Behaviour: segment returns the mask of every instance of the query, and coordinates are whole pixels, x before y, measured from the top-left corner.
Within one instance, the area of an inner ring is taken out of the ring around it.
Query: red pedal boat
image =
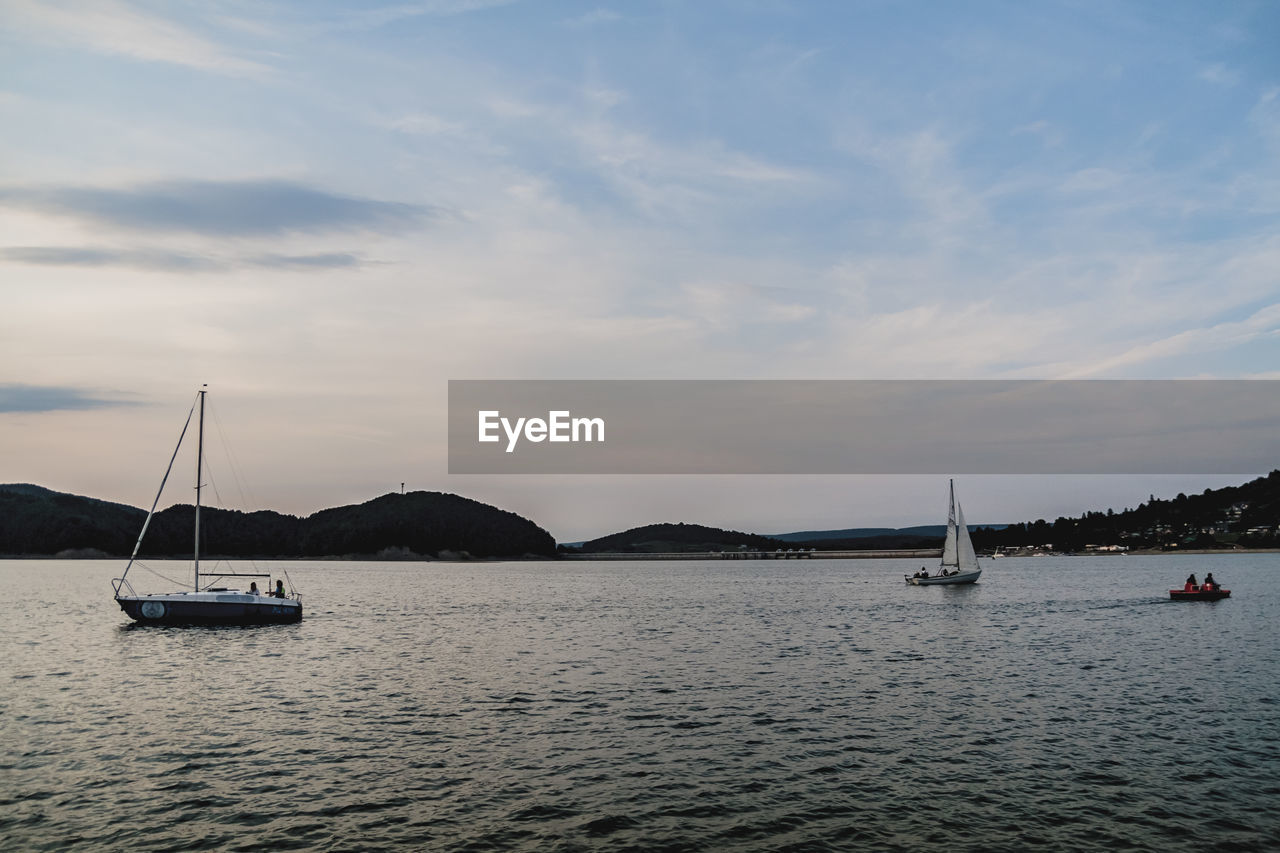
[[[1181,589],[1173,589],[1169,591],[1171,600],[1196,601],[1215,601],[1230,597],[1230,590],[1217,587],[1207,590],[1202,587],[1196,587],[1191,590]]]

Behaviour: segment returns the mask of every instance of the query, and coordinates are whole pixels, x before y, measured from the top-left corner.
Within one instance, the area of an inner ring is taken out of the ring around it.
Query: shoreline
[[[730,560],[889,559],[931,559],[941,556],[941,549],[905,550],[750,552],[657,552],[653,553],[603,552],[588,554],[561,554],[556,556],[528,555],[441,558],[428,556],[396,557],[379,557],[375,555],[351,555],[243,557],[202,557],[203,560],[221,560],[241,562],[411,562],[434,563],[523,562],[554,562],[563,561],[584,562]],[[1256,549],[1144,549],[1125,552],[1083,552],[1069,553],[1047,552],[1023,555],[1003,555],[998,559],[1027,559],[1046,557],[1188,556],[1280,554],[1280,548],[1260,548]],[[118,561],[129,559],[121,556],[42,554],[32,555],[2,554],[0,560],[43,560]],[[146,559],[170,562],[190,560],[189,556],[151,557]],[[980,555],[981,560],[996,559],[988,555]]]
[[[1154,549],[1129,550],[1126,554],[1140,556],[1163,555],[1217,555],[1221,554],[1233,555],[1269,553],[1280,553],[1280,548],[1263,548],[1251,549],[1238,548],[1234,549],[1172,549],[1168,550]]]

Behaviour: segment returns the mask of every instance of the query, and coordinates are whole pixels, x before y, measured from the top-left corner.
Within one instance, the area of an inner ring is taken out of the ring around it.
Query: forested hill
[[[772,550],[794,546],[775,538],[726,530],[694,524],[676,523],[662,523],[644,526],[613,534],[583,543],[580,548],[583,553],[619,552],[642,553],[663,553],[717,551],[735,549],[744,546],[754,549]]]
[[[561,550],[585,553],[677,553],[729,551],[744,549],[773,551],[800,548],[828,551],[938,548],[945,533],[945,526],[927,526],[900,530],[890,529],[864,529],[809,532],[814,539],[759,535],[692,524],[663,523],[639,527],[586,542],[575,548],[566,547]]]
[[[981,549],[996,547],[1050,547],[1056,551],[1080,551],[1089,546],[1117,545],[1132,548],[1164,548],[1280,547],[1280,469],[1268,475],[1240,485],[1211,490],[1195,495],[1179,494],[1171,499],[1156,499],[1153,494],[1148,501],[1123,511],[1089,512],[1078,518],[1060,518],[1051,523],[1044,520],[1007,526],[1002,530],[978,529],[973,532],[974,545]]]
[[[420,491],[385,495],[362,504],[323,510],[304,518],[267,511],[249,513],[205,507],[201,509],[202,555],[234,557],[311,557],[354,555],[391,557],[436,556],[464,553],[476,557],[553,556],[556,544],[548,532],[521,516],[458,495]],[[129,556],[146,515],[144,510],[24,484],[0,485],[0,556],[86,555]],[[149,557],[187,557],[192,553],[194,506],[177,505],[156,513],[152,520],[140,553]]]
[[[1244,484],[1161,500],[1154,497],[1132,509],[1088,512],[1078,518],[1060,518],[1051,523],[1044,520],[997,526],[969,526],[975,546],[980,550],[1029,547],[1068,552],[1085,551],[1087,546],[1125,546],[1129,548],[1280,548],[1280,470]],[[566,545],[561,550],[586,553],[619,552],[648,553],[669,552],[724,551],[745,547],[757,550],[812,548],[818,550],[889,550],[940,547],[946,528],[939,524],[905,528],[856,528],[765,536],[690,524],[666,524],[642,526],[585,542],[576,548]]]

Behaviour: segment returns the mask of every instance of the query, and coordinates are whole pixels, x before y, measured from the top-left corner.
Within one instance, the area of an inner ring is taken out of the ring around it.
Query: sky
[[[196,389],[204,383],[252,507],[303,514],[405,488],[455,492],[529,516],[565,542],[659,521],[687,521],[756,532],[937,523],[946,511],[943,476],[449,476],[446,463],[448,379],[1280,379],[1280,6],[1266,2],[792,2],[711,0],[622,4],[445,0],[388,4],[3,0],[0,14],[0,479],[148,506]],[[956,485],[971,522],[1048,519],[1243,481],[1241,476],[970,477]]]

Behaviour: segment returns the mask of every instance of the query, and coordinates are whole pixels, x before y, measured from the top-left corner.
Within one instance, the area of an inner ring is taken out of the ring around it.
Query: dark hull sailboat
[[[155,595],[115,597],[122,610],[138,623],[168,625],[254,625],[299,622],[302,618],[302,603],[295,599],[256,595],[229,589],[212,589],[198,593],[181,592]]]
[[[268,573],[201,573],[200,568],[200,503],[205,391],[203,387],[198,393],[199,415],[196,479],[194,571],[194,584],[191,590],[160,594],[137,595],[127,580],[128,572],[135,562],[144,537],[195,409],[194,404],[184,426],[155,500],[140,533],[129,562],[122,576],[113,581],[114,597],[123,612],[140,624],[159,625],[256,625],[299,622],[302,618],[302,604],[300,595],[285,596],[282,583],[274,595],[259,594],[254,586],[248,592],[222,587],[201,588],[201,578],[260,577],[270,579]]]

